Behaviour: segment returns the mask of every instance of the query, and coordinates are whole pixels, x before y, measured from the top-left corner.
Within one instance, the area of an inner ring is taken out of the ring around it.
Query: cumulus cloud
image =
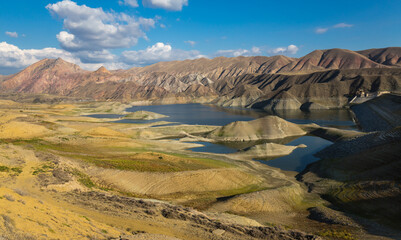
[[[17,38],[18,38],[18,33],[16,32],[11,32],[7,31],[4,33],[10,37]]]
[[[172,11],[181,11],[183,7],[188,5],[188,0],[142,0],[142,2],[143,6],[153,8],[160,8]]]
[[[144,31],[155,26],[155,20],[144,18],[137,19],[124,13],[106,12],[101,8],[91,8],[84,5],[78,5],[74,2],[70,0],[65,0],[52,4],[48,4],[46,7],[50,12],[53,15],[63,19],[63,25],[66,31],[62,31],[56,36],[62,48],[69,51],[99,51],[106,49],[129,47],[136,45],[139,38],[146,38]]]
[[[162,61],[182,60],[189,59],[193,59],[202,57],[206,56],[201,55],[199,51],[194,50],[190,51],[186,51],[178,49],[173,49],[171,45],[159,42],[143,50],[135,51],[124,51],[121,57],[121,61],[127,64],[135,66],[142,66],[151,64],[156,63]]]
[[[285,54],[290,54],[292,55],[297,53],[299,49],[296,45],[290,45],[286,47],[279,47],[268,51],[269,53],[278,54],[287,55]]]
[[[137,7],[139,6],[137,0],[120,0],[119,3],[121,5],[125,5],[133,7]]]
[[[78,58],[79,58],[82,63],[89,63],[87,64],[96,63],[101,63],[112,62],[116,61],[117,57],[113,54],[106,50],[101,50],[103,51],[86,51],[74,52],[74,56]]]
[[[334,26],[324,28],[320,27],[316,28],[315,31],[316,34],[322,34],[327,32],[328,30],[338,28],[350,28],[354,26],[353,24],[341,23],[340,23],[333,25]]]
[[[192,47],[196,45],[196,42],[195,41],[188,40],[186,41],[183,42],[192,46]]]

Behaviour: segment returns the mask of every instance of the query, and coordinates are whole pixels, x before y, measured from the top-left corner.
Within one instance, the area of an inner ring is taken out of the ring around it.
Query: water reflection
[[[192,143],[196,143],[204,145],[205,146],[199,147],[198,147],[187,149],[196,152],[206,152],[213,153],[224,154],[235,153],[237,150],[234,148],[229,147],[221,144],[212,143],[208,142],[190,142]]]
[[[153,112],[166,115],[171,117],[162,119],[162,120],[187,124],[212,125],[222,126],[235,121],[247,121],[262,117],[269,115],[276,115],[294,123],[300,124],[315,123],[324,126],[332,126],[344,128],[356,128],[356,126],[349,111],[345,109],[325,110],[317,110],[309,112],[305,112],[300,110],[281,110],[268,112],[266,111],[254,109],[234,108],[225,108],[212,105],[192,104],[173,104],[171,105],[163,105],[135,106],[126,110],[130,112],[133,112],[141,110]]]
[[[268,165],[274,167],[289,171],[295,171],[299,172],[305,169],[307,165],[320,159],[316,157],[315,158],[314,154],[332,144],[332,142],[326,140],[318,137],[310,136],[304,136],[296,139],[285,145],[290,145],[295,146],[301,144],[307,145],[307,148],[297,148],[289,155],[272,159],[272,158],[268,159],[258,160],[260,162]]]

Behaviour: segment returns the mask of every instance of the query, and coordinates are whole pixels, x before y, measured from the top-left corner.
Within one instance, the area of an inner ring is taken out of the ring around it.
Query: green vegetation
[[[352,240],[357,240],[357,238],[352,234],[346,230],[342,230],[328,229],[327,230],[323,230],[317,233],[318,235],[331,239]]]
[[[53,143],[41,140],[32,139],[27,141],[18,141],[19,144],[28,144],[32,146],[37,150],[42,151],[50,151],[61,156],[73,158],[99,167],[123,170],[158,172],[174,172],[194,170],[205,169],[234,167],[234,165],[222,161],[210,159],[189,157],[182,154],[177,154],[158,152],[150,152],[146,149],[142,148],[127,148],[122,152],[123,148],[107,147],[101,150],[90,145],[88,146],[76,145],[65,143]],[[36,169],[35,174],[46,171],[46,169]]]
[[[9,167],[5,166],[0,166],[0,172],[9,172],[10,171]]]
[[[39,167],[35,168],[33,168],[34,172],[33,170],[32,175],[37,175],[41,173],[46,173],[52,171],[54,168],[54,164],[50,162],[44,164]]]
[[[231,166],[226,163],[211,159],[193,158],[182,158],[154,153],[135,153],[131,155],[115,156],[94,155],[90,156],[81,154],[61,154],[61,155],[83,161],[98,166],[98,167],[115,169],[137,171],[160,172],[173,172],[194,170],[227,167]]]
[[[22,173],[23,170],[19,167],[15,167],[11,168],[11,170],[12,171],[18,174]]]
[[[228,198],[233,196],[255,192],[265,190],[268,188],[253,184],[241,188],[217,191],[212,191],[201,193],[197,193],[197,198],[183,203],[183,205],[201,210],[207,209],[212,204],[216,202],[218,198]],[[186,195],[183,193],[175,193],[164,196],[165,199],[178,199],[183,197]]]
[[[18,175],[21,173],[22,173],[22,169],[19,167],[14,167],[10,168],[6,166],[0,166],[0,172],[10,172],[10,171]]]
[[[89,188],[92,188],[96,186],[90,178],[89,176],[81,172],[76,169],[73,169],[71,172],[73,175],[77,177],[78,182],[79,182],[83,185]]]

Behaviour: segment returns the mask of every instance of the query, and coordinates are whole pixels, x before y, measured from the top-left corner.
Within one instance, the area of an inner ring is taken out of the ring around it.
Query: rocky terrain
[[[401,193],[400,182],[401,131],[399,123],[400,117],[399,106],[400,96],[394,95],[384,95],[361,104],[353,106],[357,118],[363,129],[376,131],[362,134],[352,134],[344,138],[336,138],[334,144],[324,149],[316,154],[321,160],[309,165],[297,178],[306,184],[310,192],[318,193],[333,204],[333,208],[343,209],[358,224],[367,224],[367,219],[380,222],[398,229],[400,225],[399,219],[400,211],[399,205]],[[317,213],[321,210],[312,209],[311,218],[320,218],[324,221],[336,221],[336,217],[330,219],[330,213]],[[370,222],[372,232],[379,231],[381,235],[385,235],[395,239],[401,238],[398,234],[394,235],[384,228],[377,228]],[[335,132],[330,133],[326,131],[329,135],[336,136]],[[323,134],[321,130],[318,134]]]
[[[393,128],[401,125],[401,97],[398,95],[394,95],[386,94],[361,104],[358,104],[351,106],[352,111],[356,114],[358,123],[364,131],[378,131],[389,130]]]
[[[322,109],[343,107],[353,98],[362,94],[375,94],[386,91],[395,92],[400,92],[401,71],[400,64],[400,48],[394,47],[382,49],[372,49],[357,52],[343,49],[318,50],[298,59],[283,56],[261,57],[240,57],[230,58],[220,57],[212,59],[203,58],[194,60],[163,62],[144,67],[138,67],[126,70],[109,71],[103,67],[93,72],[83,70],[78,66],[60,59],[45,59],[32,65],[18,73],[13,75],[1,77],[0,91],[4,93],[43,93],[73,97],[103,100],[118,100],[128,102],[140,101],[150,103],[164,104],[196,102],[212,102],[218,105],[248,107],[273,110],[280,109]]]

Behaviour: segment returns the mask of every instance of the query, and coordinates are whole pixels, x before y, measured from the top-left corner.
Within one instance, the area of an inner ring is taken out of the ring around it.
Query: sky
[[[401,46],[401,0],[366,0],[306,1],[234,0],[62,0],[55,1],[39,0],[0,1],[0,75],[12,74],[44,58],[61,58],[79,65],[84,69],[95,70],[101,66],[111,69],[127,69],[132,67],[149,65],[161,61],[193,59],[202,57],[211,58],[222,56],[228,57],[261,55],[270,56],[279,54],[294,57],[301,57],[316,49],[342,48],[356,50],[394,46]]]

